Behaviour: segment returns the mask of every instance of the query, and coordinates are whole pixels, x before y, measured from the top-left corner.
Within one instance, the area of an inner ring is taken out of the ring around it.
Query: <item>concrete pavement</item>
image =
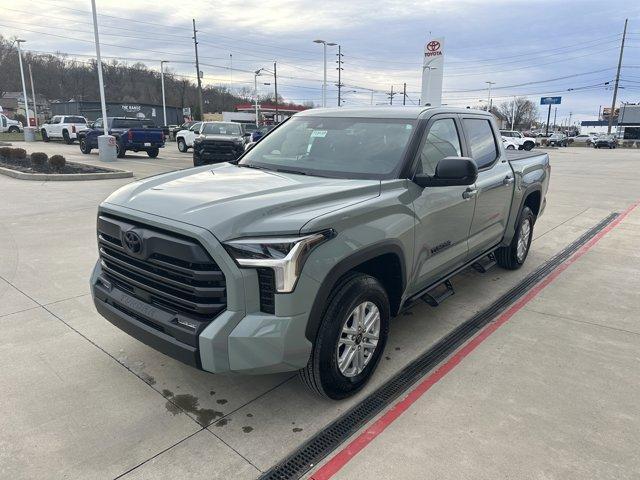
[[[255,478],[351,406],[451,330],[610,213],[638,200],[636,173],[640,152],[621,150],[562,149],[552,151],[552,178],[547,210],[537,225],[531,254],[524,268],[514,273],[496,269],[482,275],[470,270],[454,278],[456,295],[436,309],[420,304],[393,322],[385,358],[365,393],[344,402],[329,402],[310,396],[292,374],[257,377],[222,377],[196,371],[158,353],[118,330],[95,313],[89,296],[88,277],[96,258],[95,219],[97,204],[128,179],[78,182],[24,182],[0,176],[0,318],[0,382],[6,387],[0,396],[0,406],[6,414],[0,422],[0,478],[170,478]],[[537,478],[560,478],[589,453],[595,460],[583,462],[582,477],[614,477],[637,468],[637,458],[621,443],[638,439],[640,412],[624,398],[638,398],[637,359],[640,301],[621,288],[621,279],[634,288],[640,220],[636,213],[629,217],[480,349],[412,407],[411,426],[395,429],[400,420],[376,441],[386,442],[360,457],[382,475],[392,475],[382,460],[403,462],[407,478],[422,471],[457,478],[522,477],[516,472],[536,472]],[[190,166],[191,154],[179,154],[172,143],[154,160],[135,154],[113,164],[140,177]],[[78,147],[50,142],[31,149],[64,154],[70,160],[98,164],[97,155],[80,155]],[[361,478],[357,457],[339,474],[345,478]],[[479,459],[491,449],[506,452],[502,460]],[[578,421],[584,413],[595,428],[588,430]],[[600,443],[582,438],[585,432],[594,432]],[[623,427],[618,440],[611,432]],[[528,449],[524,438],[536,440]],[[607,375],[618,383],[606,384]],[[501,410],[515,417],[500,417]]]

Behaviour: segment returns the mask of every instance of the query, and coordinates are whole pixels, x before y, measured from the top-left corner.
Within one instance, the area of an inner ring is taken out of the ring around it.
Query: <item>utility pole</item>
[[[390,105],[393,105],[393,98],[396,93],[395,94],[393,90],[393,86],[392,84],[390,91],[389,98],[390,96]]]
[[[545,136],[548,136],[549,127],[551,108],[551,104],[549,104],[548,111],[548,113],[546,125]],[[555,124],[555,119],[554,122]]]
[[[195,52],[195,56],[197,73],[197,80],[199,101],[200,115],[200,121],[204,118],[202,89],[201,76],[199,65],[198,49],[197,34],[195,19],[192,19],[193,23],[193,36]]]
[[[342,85],[341,80],[342,64],[342,60],[341,45],[338,45],[337,61],[336,62],[338,65],[336,69],[338,72],[338,82],[336,85],[338,89],[337,103],[338,107],[340,107],[342,102],[341,97],[341,89]]]
[[[557,127],[556,118],[557,120],[557,110],[558,106],[554,107],[554,120],[553,131],[555,131]]]
[[[37,130],[38,124],[37,107],[36,102],[35,91],[32,73],[31,64],[28,64],[29,73],[32,92],[32,97],[34,110],[34,114],[35,126]]]
[[[274,62],[274,72],[273,70],[274,78],[274,83],[275,105],[275,119],[274,124],[277,124],[279,120],[278,121],[279,116],[278,103],[277,79],[277,66],[275,60]]]
[[[571,124],[572,112],[570,112],[569,117],[568,125],[568,129],[572,128],[571,127]]]
[[[230,52],[229,56],[230,62],[230,91],[233,85],[233,56]]]
[[[403,106],[406,105],[406,100],[407,96],[406,91],[406,81],[403,85]]]
[[[164,126],[167,126],[166,102],[165,92],[164,73],[164,63],[167,63],[167,61],[162,61],[160,62],[161,70],[161,84],[162,94],[163,110],[164,122]]]
[[[610,134],[612,129],[613,121],[618,90],[619,84],[620,74],[622,63],[624,47],[626,36],[627,27],[628,19],[625,19],[623,34],[621,42],[619,58],[616,75],[615,82],[614,91],[612,100],[612,104],[609,118],[608,127],[607,133]]]

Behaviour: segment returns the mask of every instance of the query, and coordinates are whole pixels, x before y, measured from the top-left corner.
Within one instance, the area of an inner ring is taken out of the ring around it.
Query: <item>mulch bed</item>
[[[68,162],[61,171],[49,169],[48,163],[42,167],[37,169],[33,168],[28,159],[17,160],[1,158],[0,161],[0,167],[8,168],[14,170],[25,173],[63,174],[76,174],[99,173],[106,173],[113,172],[113,170],[90,165]]]

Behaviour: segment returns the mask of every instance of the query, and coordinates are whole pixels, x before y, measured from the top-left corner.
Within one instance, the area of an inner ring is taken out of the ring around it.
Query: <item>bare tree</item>
[[[525,97],[516,97],[515,99],[501,103],[497,110],[501,117],[505,118],[509,126],[511,126],[512,116],[514,112],[514,128],[519,129],[525,129],[530,128],[532,124],[536,121],[538,114],[537,104]]]

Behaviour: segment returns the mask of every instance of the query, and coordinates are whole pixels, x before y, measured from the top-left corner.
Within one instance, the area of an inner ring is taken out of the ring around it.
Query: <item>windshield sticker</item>
[[[311,138],[323,138],[326,136],[327,132],[326,130],[314,130],[311,134]]]

